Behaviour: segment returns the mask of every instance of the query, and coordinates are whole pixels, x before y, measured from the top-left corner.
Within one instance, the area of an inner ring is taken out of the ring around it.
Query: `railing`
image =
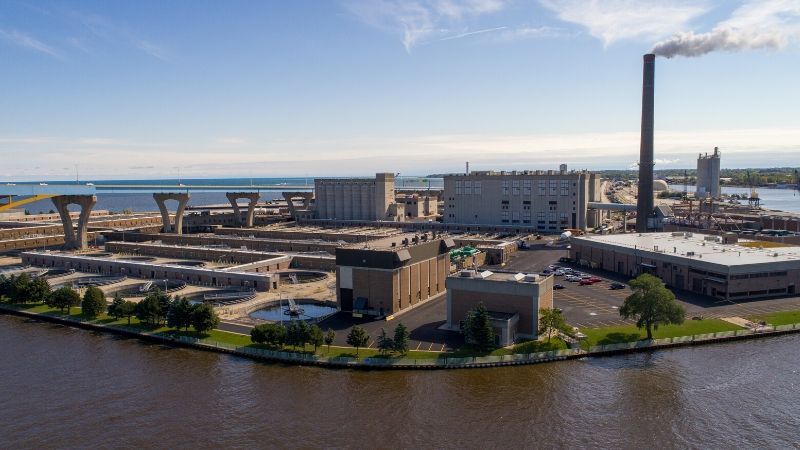
[[[705,342],[757,335],[767,336],[775,333],[800,330],[800,323],[775,326],[763,326],[756,329],[747,329],[659,339],[592,346],[586,350],[576,349],[564,349],[538,353],[463,357],[448,357],[442,354],[437,358],[394,358],[374,356],[361,358],[340,356],[331,357],[314,354],[275,350],[246,346],[241,346],[215,341],[185,336],[172,336],[159,333],[147,333],[138,328],[121,325],[112,327],[96,323],[92,320],[81,317],[54,316],[61,320],[77,323],[86,323],[94,327],[110,329],[116,328],[143,335],[155,337],[212,349],[219,349],[243,355],[292,362],[346,366],[426,368],[442,368],[475,367],[495,365],[528,364],[596,355],[612,352],[633,351],[700,342]]]

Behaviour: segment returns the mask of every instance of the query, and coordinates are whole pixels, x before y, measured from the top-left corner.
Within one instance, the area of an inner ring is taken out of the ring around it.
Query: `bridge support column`
[[[225,193],[232,206],[234,213],[234,218],[235,224],[239,227],[245,226],[249,228],[254,227],[254,222],[255,208],[260,197],[260,193],[237,192]],[[246,220],[243,225],[240,208],[237,202],[241,197],[249,200]]]
[[[190,198],[190,193],[154,193],[153,197],[157,204],[161,213],[163,225],[162,232],[169,233],[182,234],[182,221],[185,209]],[[174,219],[174,223],[171,222],[168,209],[165,202],[168,200],[174,200],[178,202]]]
[[[64,249],[77,249],[82,250],[88,248],[88,221],[93,207],[97,202],[96,196],[92,195],[66,195],[53,197],[52,201],[60,216],[64,229],[65,242]],[[77,232],[73,228],[73,223],[68,208],[69,204],[75,204],[81,206],[81,211],[78,223]]]
[[[288,208],[291,216],[293,220],[298,221],[298,211],[303,210],[307,211],[310,210],[310,205],[311,201],[314,197],[314,192],[282,192],[282,194],[287,203]],[[302,202],[302,206],[298,209],[294,203],[294,198],[300,198]]]

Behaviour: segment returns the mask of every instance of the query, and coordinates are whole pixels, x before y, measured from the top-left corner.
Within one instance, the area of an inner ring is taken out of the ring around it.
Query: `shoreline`
[[[769,330],[754,331],[747,329],[699,335],[636,341],[590,347],[588,350],[576,349],[558,350],[542,353],[431,359],[355,357],[330,357],[304,353],[270,350],[211,341],[206,341],[188,336],[167,336],[128,328],[78,320],[65,316],[37,313],[0,305],[0,313],[88,330],[120,335],[160,344],[228,354],[256,360],[295,365],[316,366],[331,369],[348,368],[366,370],[414,370],[471,369],[536,364],[593,357],[604,357],[682,347],[713,344],[786,335],[800,332],[800,323],[774,326]]]

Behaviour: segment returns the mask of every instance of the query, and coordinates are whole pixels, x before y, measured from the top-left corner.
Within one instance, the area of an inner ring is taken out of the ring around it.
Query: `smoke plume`
[[[695,57],[718,51],[726,51],[731,52],[760,49],[780,50],[796,42],[800,36],[800,0],[762,0],[748,2],[736,9],[730,18],[716,25],[711,31],[704,33],[684,32],[678,33],[666,40],[656,43],[651,52],[663,57],[670,58],[677,56]]]

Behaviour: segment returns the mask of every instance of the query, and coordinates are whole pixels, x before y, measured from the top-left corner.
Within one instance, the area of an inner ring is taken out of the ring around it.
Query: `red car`
[[[593,283],[598,283],[604,281],[600,278],[596,277],[591,277],[590,276],[589,281],[595,282]]]
[[[579,285],[592,285],[598,282],[591,279],[582,279],[579,283]]]

